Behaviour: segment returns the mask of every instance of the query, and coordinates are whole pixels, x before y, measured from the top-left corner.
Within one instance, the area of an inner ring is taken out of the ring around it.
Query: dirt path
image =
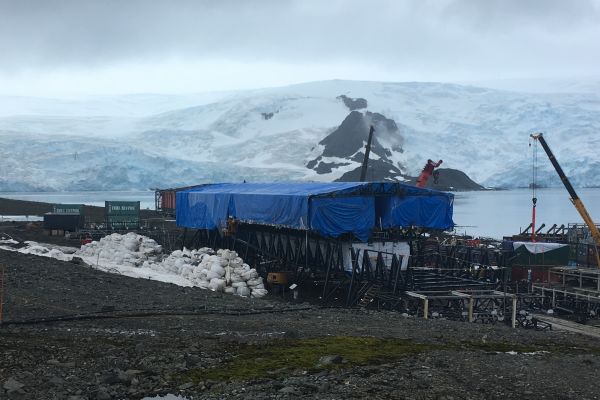
[[[580,324],[570,321],[553,317],[543,314],[535,314],[534,316],[541,321],[546,322],[552,324],[553,329],[566,331],[583,335],[598,339],[600,339],[600,327],[594,326],[589,326]]]

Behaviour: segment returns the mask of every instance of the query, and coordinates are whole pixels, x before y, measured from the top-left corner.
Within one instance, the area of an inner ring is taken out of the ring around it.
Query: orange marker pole
[[[533,242],[537,241],[535,239],[535,232],[536,212],[536,208],[537,198],[534,197],[532,200],[533,200],[532,215],[532,230],[531,241]]]

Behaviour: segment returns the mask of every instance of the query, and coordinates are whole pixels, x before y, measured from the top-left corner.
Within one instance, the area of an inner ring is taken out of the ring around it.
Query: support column
[[[473,314],[474,298],[471,297],[468,302],[468,320],[469,322],[473,322],[474,318],[473,319]]]
[[[424,312],[424,319],[428,319],[428,311],[429,301],[426,297],[424,300],[423,298],[423,305],[424,309],[423,314]]]
[[[516,320],[517,302],[517,297],[513,295],[512,300],[512,328],[516,328]]]

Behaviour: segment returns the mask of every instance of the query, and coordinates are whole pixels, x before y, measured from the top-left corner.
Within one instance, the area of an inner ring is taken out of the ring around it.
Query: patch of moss
[[[432,345],[421,344],[406,340],[340,336],[295,340],[287,339],[275,340],[262,345],[251,345],[241,346],[229,352],[235,354],[232,358],[215,368],[190,370],[181,377],[185,381],[215,380],[219,381],[230,380],[243,380],[270,377],[274,378],[288,375],[294,371],[300,370],[314,372],[324,369],[333,369],[359,365],[377,364],[395,360],[407,355],[414,354],[430,349]],[[318,366],[319,359],[327,355],[338,355],[344,358],[344,363]]]
[[[579,348],[549,344],[523,344],[500,342],[486,342],[464,341],[457,343],[417,343],[410,340],[388,339],[369,337],[337,336],[306,339],[280,339],[257,345],[244,345],[236,344],[225,349],[230,358],[213,368],[187,370],[184,374],[173,378],[185,382],[196,382],[208,380],[219,381],[231,381],[285,377],[303,370],[312,373],[325,369],[337,369],[363,365],[375,365],[398,360],[406,356],[427,351],[440,350],[460,352],[469,351],[480,351],[502,353],[513,351],[519,353],[530,353],[542,351],[550,353],[575,354],[600,352],[598,348]],[[343,363],[318,366],[319,359],[327,355],[338,355],[345,359]]]

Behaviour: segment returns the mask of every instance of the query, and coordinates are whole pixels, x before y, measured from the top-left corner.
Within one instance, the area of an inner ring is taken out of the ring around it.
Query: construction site
[[[536,222],[536,180],[532,182],[532,220],[527,229],[501,240],[453,235],[453,194],[426,188],[442,161],[428,161],[414,185],[396,182],[365,182],[372,132],[370,128],[360,182],[218,183],[155,190],[155,210],[141,212],[139,202],[106,202],[104,209],[74,204],[37,205],[44,210],[43,224],[2,224],[0,258],[0,374],[3,384],[0,398],[99,399],[178,395],[182,398],[421,398],[425,399],[490,398],[597,398],[595,365],[598,361],[600,329],[600,232],[541,134],[531,135],[535,147],[541,145],[584,223],[548,226]]]
[[[251,259],[275,290],[291,296],[302,296],[321,305],[394,310],[425,318],[443,317],[469,321],[504,322],[510,325],[546,329],[552,327],[543,319],[559,316],[593,325],[598,318],[600,293],[598,246],[600,242],[599,231],[540,133],[531,137],[541,145],[565,186],[568,195],[584,222],[558,226],[536,225],[535,214],[537,200],[534,181],[532,199],[532,221],[523,231],[500,240],[456,236],[447,233],[452,224],[453,194],[424,189],[429,178],[436,179],[434,168],[442,164],[429,159],[414,187],[397,183],[315,184],[238,184],[208,185],[156,191],[156,209],[164,215],[176,218],[177,226],[184,229],[178,241],[182,247],[197,248],[204,246],[235,249],[245,259]],[[368,141],[363,171],[368,167]]]

